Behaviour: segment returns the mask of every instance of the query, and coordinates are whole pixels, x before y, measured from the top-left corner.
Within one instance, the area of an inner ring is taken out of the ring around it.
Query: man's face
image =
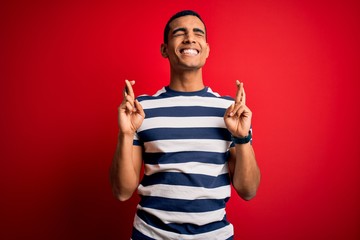
[[[170,23],[170,29],[168,37],[168,43],[162,45],[162,56],[169,58],[170,64],[173,69],[180,70],[189,70],[200,69],[204,65],[209,54],[209,47],[206,41],[205,27],[201,20],[195,16],[188,15],[187,16],[180,17],[174,20]]]

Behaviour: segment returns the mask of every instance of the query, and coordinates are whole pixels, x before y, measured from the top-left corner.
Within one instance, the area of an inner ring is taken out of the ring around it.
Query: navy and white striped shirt
[[[143,95],[137,98],[145,110],[146,116],[134,139],[134,144],[143,146],[144,176],[138,188],[138,193],[141,198],[134,221],[132,239],[232,239],[233,235],[233,227],[226,219],[225,205],[229,198],[231,191],[227,160],[231,143],[231,135],[225,125],[223,118],[226,109],[233,103],[233,99],[229,97],[222,97],[207,87],[200,91],[192,92],[176,92],[165,86],[153,96]]]

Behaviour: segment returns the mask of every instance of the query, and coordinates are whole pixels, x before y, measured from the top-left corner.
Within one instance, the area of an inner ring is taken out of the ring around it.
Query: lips
[[[192,48],[183,48],[185,49],[180,49],[180,53],[184,55],[194,56],[199,54],[199,50]]]

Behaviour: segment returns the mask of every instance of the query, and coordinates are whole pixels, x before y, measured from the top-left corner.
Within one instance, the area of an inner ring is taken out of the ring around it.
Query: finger
[[[133,84],[134,86],[135,82],[134,80],[130,81],[129,80],[125,80],[125,83],[124,96],[129,95],[134,98],[135,98],[134,93],[132,86]]]
[[[230,117],[234,116],[236,113],[237,115],[237,113],[242,106],[243,106],[245,105],[240,102],[236,102],[238,103],[234,103],[233,106],[233,107],[230,113],[229,114]]]
[[[242,99],[243,88],[243,84],[238,80],[236,80],[237,90],[235,100],[236,103],[240,103]]]
[[[251,119],[252,114],[251,110],[245,105],[241,104],[243,105],[240,105],[240,107],[235,113],[236,117],[240,118],[241,117],[250,117]]]
[[[239,103],[235,104],[233,111],[229,114],[232,116],[240,117],[241,115],[244,111],[244,105],[243,105]]]
[[[123,94],[124,98],[128,95],[127,85],[126,82],[128,81],[126,78],[125,83],[125,85],[123,90]]]
[[[120,105],[122,108],[127,108],[125,107],[126,103],[130,101],[130,102],[133,101],[130,95],[127,95],[126,90],[125,92],[125,87],[123,90],[123,97],[122,101]]]
[[[133,112],[135,108],[134,107],[130,102],[126,102],[125,107],[126,105],[126,110],[129,112]]]
[[[242,116],[240,115],[243,115],[245,111],[245,106],[243,105],[241,103],[236,111],[233,112],[235,112],[234,115],[239,118]]]
[[[134,99],[129,95],[128,95],[123,99],[127,102],[129,102],[134,108]]]
[[[244,105],[246,105],[246,96],[245,89],[243,85],[243,82],[242,85],[242,98],[241,103]]]
[[[135,107],[140,115],[143,117],[145,117],[145,113],[142,107],[142,106],[136,98],[135,103]]]

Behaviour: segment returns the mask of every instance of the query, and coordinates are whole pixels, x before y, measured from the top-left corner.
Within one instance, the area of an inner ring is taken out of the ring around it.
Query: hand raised
[[[134,92],[132,86],[136,83],[133,81],[125,80],[125,87],[123,93],[123,100],[121,104],[118,109],[119,113],[118,120],[120,129],[120,133],[125,134],[134,134],[141,125],[145,117],[144,111],[141,105],[135,98]]]
[[[225,124],[227,128],[234,137],[245,137],[248,135],[251,125],[251,121],[252,113],[246,105],[246,97],[244,89],[243,84],[236,80],[237,90],[236,94],[235,101],[226,111],[224,117]]]

